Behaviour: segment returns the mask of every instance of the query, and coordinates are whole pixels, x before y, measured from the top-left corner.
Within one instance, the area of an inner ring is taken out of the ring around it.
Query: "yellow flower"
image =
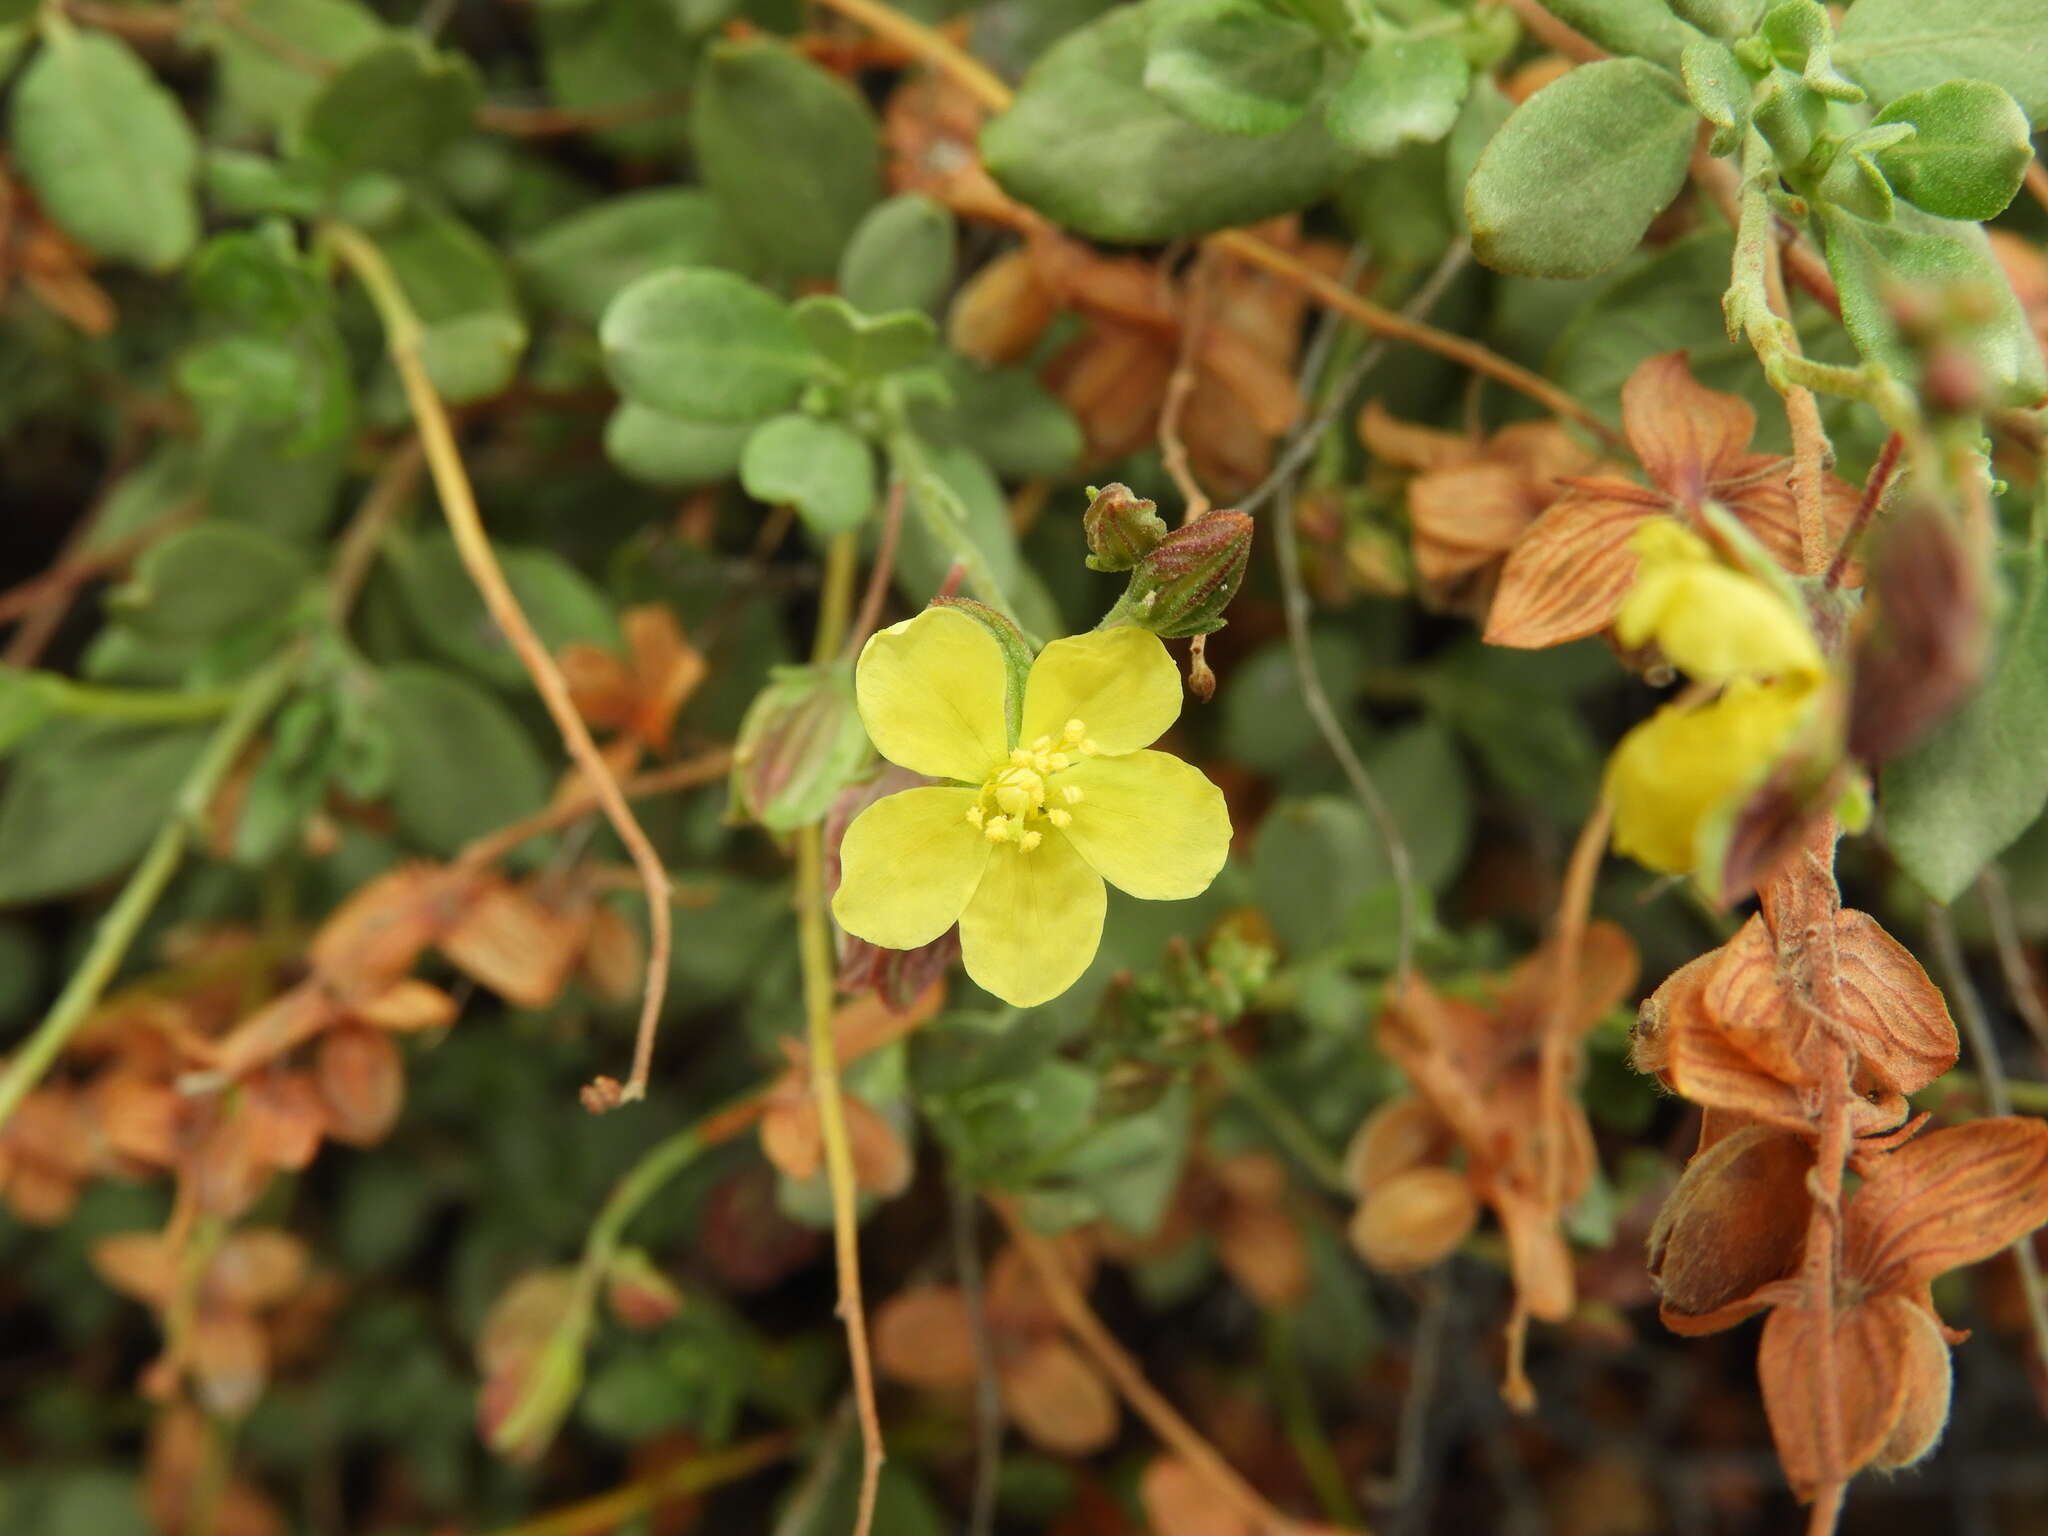
[[[1222,795],[1196,768],[1149,747],[1177,718],[1182,695],[1178,671],[1155,635],[1128,625],[1052,641],[1032,664],[1022,700],[1022,730],[1013,738],[1006,723],[1006,667],[997,641],[980,623],[955,609],[934,608],[873,635],[859,659],[856,680],[859,711],[878,752],[895,764],[950,784],[906,790],[874,803],[849,826],[841,848],[842,878],[832,909],[844,930],[885,948],[912,949],[938,938],[957,920],[966,971],[982,988],[1017,1007],[1043,1003],[1067,990],[1088,966],[1098,947],[1106,904],[1105,879],[1130,895],[1159,901],[1194,897],[1207,888],[1225,861],[1231,829]]]
[[[1651,869],[1668,873],[1689,873],[1709,865],[1714,832],[1724,829],[1723,816],[1741,805],[1763,783],[1808,716],[1818,691],[1805,679],[1770,683],[1747,678],[1734,680],[1714,701],[1691,709],[1669,704],[1627,735],[1616,750],[1605,776],[1604,794],[1614,810],[1613,847]]]
[[[1696,679],[1720,684],[1744,676],[1817,676],[1824,667],[1819,647],[1803,617],[1765,583],[1719,562],[1706,542],[1670,518],[1650,520],[1629,540],[1639,559],[1638,573],[1616,615],[1615,632],[1624,647],[1637,648],[1652,640],[1672,664]]]

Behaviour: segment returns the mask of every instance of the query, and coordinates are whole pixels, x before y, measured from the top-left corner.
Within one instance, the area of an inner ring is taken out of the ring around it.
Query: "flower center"
[[[1098,754],[1099,749],[1079,719],[1070,719],[1058,738],[1043,735],[1029,745],[1012,749],[1007,760],[993,769],[985,780],[975,803],[966,811],[966,819],[992,843],[1013,845],[1027,853],[1040,845],[1044,825],[1063,829],[1072,822],[1070,807],[1083,801],[1083,791],[1078,785],[1053,785],[1050,781],[1080,758]]]

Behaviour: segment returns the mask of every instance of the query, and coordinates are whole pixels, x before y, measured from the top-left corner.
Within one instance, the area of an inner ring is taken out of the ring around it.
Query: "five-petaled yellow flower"
[[[832,909],[846,931],[885,948],[912,949],[938,938],[957,920],[966,972],[985,990],[1018,1007],[1047,1002],[1074,984],[1097,952],[1106,905],[1105,880],[1134,897],[1165,901],[1192,897],[1207,889],[1225,861],[1232,829],[1222,795],[1197,769],[1166,753],[1146,750],[1177,718],[1182,700],[1179,673],[1158,638],[1126,625],[1050,642],[1029,669],[1018,734],[1009,732],[1004,655],[990,631],[958,609],[934,608],[873,635],[859,659],[856,681],[859,712],[879,753],[902,768],[951,783],[899,792],[874,803],[849,826],[841,848],[842,878]]]
[[[1668,661],[1701,682],[1725,685],[1716,699],[1694,706],[1668,704],[1622,739],[1609,764],[1603,789],[1614,811],[1613,846],[1649,868],[1670,874],[1711,870],[1732,818],[1798,740],[1821,702],[1823,655],[1804,617],[1763,581],[1720,563],[1705,541],[1673,522],[1646,523],[1631,541],[1639,557],[1639,572],[1615,619],[1616,636],[1627,647],[1655,642]]]

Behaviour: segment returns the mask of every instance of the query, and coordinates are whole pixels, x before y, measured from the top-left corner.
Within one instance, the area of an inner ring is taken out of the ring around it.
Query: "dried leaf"
[[[110,1287],[159,1311],[167,1307],[177,1290],[181,1269],[181,1255],[159,1231],[129,1231],[107,1235],[92,1244],[90,1255],[93,1268]]]
[[[1031,349],[1055,314],[1056,302],[1027,249],[1019,248],[987,262],[955,294],[947,319],[947,340],[953,352],[987,366],[1014,362]]]
[[[1300,1229],[1284,1210],[1275,1205],[1241,1199],[1230,1203],[1213,1229],[1218,1258],[1231,1277],[1252,1298],[1268,1309],[1286,1308],[1300,1302],[1307,1293],[1310,1279],[1308,1252]]]
[[[791,1094],[785,1101],[771,1103],[762,1116],[759,1132],[763,1155],[782,1175],[799,1182],[805,1182],[817,1176],[823,1166],[824,1157],[822,1128],[816,1106],[807,1093]]]
[[[269,1377],[270,1363],[268,1341],[256,1320],[246,1313],[225,1309],[207,1309],[198,1316],[192,1329],[187,1364],[196,1384],[199,1401],[212,1413],[235,1420],[247,1414],[260,1399]]]
[[[1869,1464],[1886,1445],[1903,1417],[1910,1385],[1906,1366],[1914,1343],[1910,1304],[1897,1297],[1879,1297],[1826,1316],[1801,1307],[1779,1306],[1771,1312],[1763,1331],[1759,1355],[1759,1377],[1768,1418],[1787,1479],[1801,1499],[1810,1498],[1819,1485],[1845,1479]],[[1821,1359],[1822,1329],[1833,1326],[1834,1396],[1829,1398]],[[1825,1456],[1829,1439],[1838,1447],[1839,1461],[1830,1467]]]
[[[280,1304],[303,1286],[311,1264],[307,1246],[298,1238],[277,1228],[245,1228],[227,1237],[207,1271],[205,1286],[208,1299],[231,1308],[257,1313]]]
[[[920,1284],[898,1293],[879,1309],[874,1320],[876,1362],[884,1373],[909,1385],[929,1390],[947,1390],[969,1385],[977,1378],[971,1321],[966,1298],[956,1287]]]
[[[1062,1340],[1050,1337],[1031,1347],[999,1370],[1004,1406],[1023,1433],[1042,1448],[1057,1455],[1086,1456],[1104,1448],[1115,1438],[1118,1424],[1117,1402],[1112,1390],[1091,1365]]]
[[[1487,1193],[1508,1239],[1510,1266],[1518,1299],[1530,1316],[1542,1321],[1559,1322],[1570,1316],[1576,1301],[1576,1275],[1570,1251],[1559,1228],[1558,1215],[1542,1201],[1507,1189]]]
[[[1415,1167],[1444,1160],[1452,1144],[1451,1132],[1429,1104],[1414,1095],[1403,1095],[1385,1102],[1360,1126],[1347,1147],[1344,1164],[1346,1182],[1355,1193],[1364,1194],[1391,1177]]]
[[[1407,500],[1416,568],[1427,581],[1442,586],[1463,577],[1513,549],[1543,509],[1544,501],[1532,495],[1525,473],[1512,465],[1482,462],[1448,467],[1418,476],[1409,486]]]
[[[375,997],[412,972],[425,948],[432,943],[448,917],[446,907],[459,896],[459,886],[450,872],[429,864],[408,864],[384,873],[358,889],[329,916],[311,942],[308,958],[313,969],[348,998]]]
[[[499,884],[484,890],[438,942],[448,959],[471,978],[520,1008],[543,1008],[558,998],[581,947],[582,927],[575,919],[542,903],[522,888]]]
[[[1621,400],[1624,432],[1651,480],[1689,508],[1705,501],[1710,484],[1728,478],[1731,467],[1745,452],[1755,431],[1755,411],[1743,398],[1705,388],[1694,379],[1683,350],[1650,357],[1636,367],[1622,387]]]
[[[1353,1248],[1375,1269],[1388,1274],[1410,1273],[1431,1267],[1453,1252],[1477,1224],[1478,1201],[1465,1175],[1444,1167],[1419,1167],[1400,1173],[1371,1189],[1354,1214],[1347,1229]]]
[[[914,1160],[907,1144],[891,1122],[857,1096],[843,1095],[842,1106],[857,1188],[885,1199],[894,1198],[908,1186],[914,1172]]]
[[[1481,457],[1482,447],[1466,436],[1404,421],[1391,415],[1377,399],[1371,399],[1364,406],[1357,420],[1357,432],[1362,443],[1373,456],[1399,468],[1416,471],[1433,471],[1473,462]]]
[[[1943,1273],[1993,1256],[2048,1220],[2048,1120],[2005,1116],[1935,1131],[1883,1157],[1870,1172],[1845,1213],[1844,1266],[1873,1290],[1904,1293],[1924,1286]]]
[[[398,1047],[388,1035],[366,1026],[348,1025],[331,1031],[321,1039],[316,1055],[315,1080],[327,1112],[327,1134],[352,1145],[367,1146],[382,1140],[392,1130],[403,1107],[405,1083],[403,1060]]]
[[[352,1011],[356,1020],[379,1029],[395,1032],[416,1032],[443,1028],[453,1023],[459,1014],[459,1006],[450,994],[423,981],[408,977],[369,1001],[357,1004]]]
[[[1846,909],[1837,917],[1837,940],[1844,1021],[1853,1032],[1862,1065],[1890,1090],[1914,1094],[1953,1068],[1959,1056],[1958,1034],[1943,997],[1913,955],[1866,913]]]
[[[1628,541],[1645,519],[1659,514],[1642,504],[1587,492],[1575,492],[1554,503],[1528,529],[1506,560],[1484,632],[1487,643],[1522,648],[1548,647],[1599,632],[1610,624],[1633,579],[1638,561]]]
[[[1212,1483],[1182,1459],[1163,1454],[1148,1462],[1139,1482],[1139,1499],[1154,1536],[1262,1536],[1235,1508],[1219,1500]]]

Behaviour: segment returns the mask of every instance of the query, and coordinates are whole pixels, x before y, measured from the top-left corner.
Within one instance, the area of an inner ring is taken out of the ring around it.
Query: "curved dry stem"
[[[613,1102],[632,1102],[645,1096],[654,1042],[667,983],[672,936],[668,878],[663,865],[569,695],[568,685],[520,606],[492,549],[446,408],[427,373],[420,351],[421,322],[383,254],[360,233],[342,224],[323,225],[320,238],[352,270],[369,295],[383,325],[388,350],[403,386],[450,530],[459,553],[490,614],[533,681],[570,754],[626,848],[640,876],[648,907],[650,942],[642,1006],[630,1075]]]
[[[862,1475],[854,1536],[865,1536],[871,1530],[884,1452],[865,1317],[859,1262],[855,1172],[845,1119],[833,1028],[833,964],[826,920],[821,829],[813,824],[796,833],[798,918],[812,1090],[820,1118],[832,1210],[840,1312],[846,1331],[863,1448]]]
[[[1109,1379],[1134,1412],[1150,1426],[1160,1440],[1204,1479],[1222,1502],[1232,1508],[1262,1536],[1295,1536],[1303,1524],[1273,1506],[1147,1381],[1140,1367],[1096,1316],[1045,1240],[1024,1223],[1008,1200],[991,1194],[988,1198],[1061,1323]]]

